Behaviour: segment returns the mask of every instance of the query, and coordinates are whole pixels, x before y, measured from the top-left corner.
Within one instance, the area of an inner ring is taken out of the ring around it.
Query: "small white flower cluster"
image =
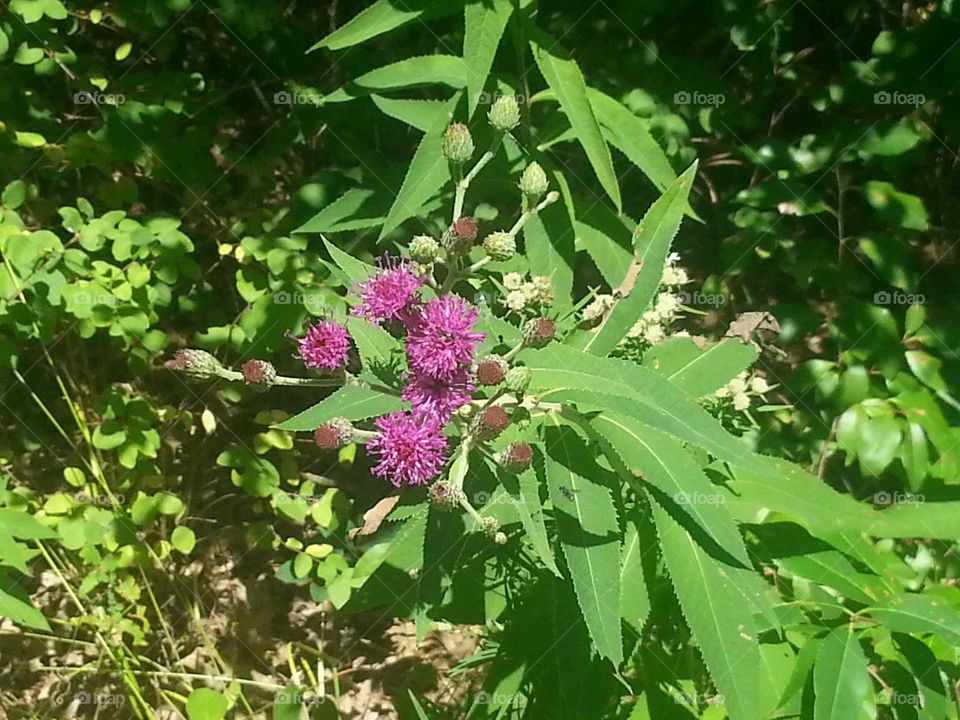
[[[581,312],[582,323],[587,326],[592,326],[603,317],[605,313],[613,307],[615,301],[613,295],[603,294],[597,294],[594,298]]]
[[[554,298],[550,276],[533,276],[529,282],[520,273],[509,273],[503,276],[503,286],[508,291],[504,303],[510,310],[519,311],[529,307],[540,306],[548,306],[553,303]]]
[[[671,323],[681,311],[682,304],[681,299],[674,291],[679,287],[690,281],[685,269],[675,265],[680,256],[673,252],[668,258],[662,275],[661,286],[666,289],[660,292],[649,308],[635,324],[627,334],[631,338],[638,338],[651,345],[659,343],[667,337],[667,332]]]
[[[732,398],[734,410],[743,411],[750,407],[752,397],[758,397],[762,399],[762,396],[772,388],[763,377],[755,375],[749,378],[745,371],[736,376],[726,385],[715,391],[714,396],[721,400]]]

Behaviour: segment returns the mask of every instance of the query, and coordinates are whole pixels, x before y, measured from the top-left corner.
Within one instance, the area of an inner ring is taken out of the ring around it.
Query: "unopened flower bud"
[[[524,393],[529,386],[531,379],[531,373],[530,369],[524,366],[518,366],[510,369],[506,374],[504,378],[505,387],[510,391],[519,394]]]
[[[507,363],[500,356],[492,355],[484,358],[478,363],[476,375],[479,384],[485,386],[494,386],[500,384],[504,379],[509,367]]]
[[[463,255],[467,253],[473,245],[478,233],[477,221],[471,217],[462,217],[456,221],[453,225],[444,235],[444,244],[446,251],[452,255]]]
[[[555,322],[551,319],[539,317],[531,319],[526,322],[523,328],[523,339],[525,346],[533,348],[540,348],[546,346],[555,337],[556,327]]]
[[[456,509],[466,497],[462,490],[452,483],[445,481],[439,481],[431,485],[428,492],[430,502],[440,510],[449,511]]]
[[[542,167],[536,162],[532,162],[526,167],[521,176],[519,186],[521,190],[530,200],[535,201],[547,191],[549,185],[547,176]]]
[[[425,235],[420,235],[412,238],[409,247],[409,252],[412,259],[417,263],[427,265],[436,261],[440,250],[439,243],[432,237]]]
[[[350,444],[353,440],[354,432],[354,428],[351,422],[345,418],[341,417],[337,417],[330,420],[316,429],[314,433],[314,439],[317,446],[324,450],[337,450]]]
[[[500,525],[499,521],[492,517],[483,517],[480,522],[480,526],[485,535],[491,539],[496,540],[496,537],[499,531]]]
[[[496,99],[490,109],[488,116],[490,123],[495,129],[506,132],[515,128],[520,123],[520,115],[519,106],[515,97],[511,95],[502,95]]]
[[[270,362],[257,359],[251,359],[244,363],[241,369],[244,381],[248,385],[264,388],[268,387],[272,385],[277,375],[276,369]]]
[[[483,242],[483,246],[488,255],[495,261],[507,261],[513,258],[517,251],[516,240],[510,233],[499,231],[487,235]]]
[[[442,148],[444,156],[452,162],[461,164],[469,160],[474,151],[474,144],[469,130],[467,126],[461,123],[453,123],[447,129],[444,135]]]
[[[211,354],[203,350],[189,348],[178,350],[173,359],[166,363],[167,368],[178,372],[182,372],[197,379],[208,379],[218,376],[223,369],[221,363]]]
[[[484,442],[494,439],[506,428],[510,421],[508,413],[501,406],[491,406],[480,412],[473,422],[473,433],[476,438],[482,442]]]
[[[508,539],[506,534],[502,532],[496,532],[494,536],[494,542],[499,545],[503,545],[507,543]]]
[[[496,460],[499,466],[508,473],[520,473],[527,469],[531,464],[533,457],[533,449],[528,443],[522,442],[516,442],[508,446],[496,455]]]

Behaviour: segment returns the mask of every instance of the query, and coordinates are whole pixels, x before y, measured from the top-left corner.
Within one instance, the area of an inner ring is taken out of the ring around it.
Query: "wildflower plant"
[[[671,716],[656,710],[664,685],[679,696],[719,698],[730,720],[753,720],[805,704],[804,685],[834,667],[867,678],[866,648],[876,623],[889,622],[894,632],[911,624],[909,618],[889,619],[904,602],[918,615],[935,615],[936,598],[907,594],[851,536],[901,537],[917,531],[909,515],[873,510],[788,462],[758,454],[719,419],[718,402],[741,410],[770,386],[747,375],[758,349],[736,337],[701,343],[669,333],[683,305],[678,292],[689,280],[670,248],[689,207],[696,163],[676,177],[652,139],[645,150],[657,151],[667,169],[639,163],[662,192],[635,226],[625,216],[607,142],[638,162],[634,137],[650,138],[645,126],[620,103],[586,86],[577,66],[537,30],[522,25],[547,88],[542,101],[557,101],[583,150],[622,227],[632,227],[629,250],[577,230],[580,210],[563,169],[533,138],[513,95],[503,94],[482,117],[475,99],[457,93],[446,103],[392,106],[393,112],[414,116],[424,136],[390,209],[375,221],[384,250],[372,265],[320,236],[333,270],[349,284],[342,303],[294,340],[306,375],[291,378],[261,366],[239,373],[189,350],[173,366],[193,375],[253,383],[337,389],[276,428],[314,436],[318,453],[361,447],[370,481],[380,483],[383,496],[400,496],[352,548],[359,557],[335,579],[311,577],[311,596],[350,608],[383,605],[415,619],[420,636],[438,622],[487,624],[495,641],[477,653],[491,697],[510,699],[480,708],[478,717],[611,717],[623,684],[646,704],[635,716]],[[816,544],[836,567],[857,577],[831,591],[809,591],[810,583],[834,582],[817,569],[790,562],[776,532]],[[494,32],[502,3],[470,5],[467,33]],[[951,503],[926,507],[926,536],[952,538]],[[574,276],[580,261],[593,262],[603,287],[585,287]],[[510,188],[511,203],[486,202],[476,191],[491,185]],[[328,207],[302,229],[317,236],[335,222]],[[851,561],[870,567],[868,592]],[[433,58],[413,58],[414,64],[428,77]],[[362,14],[350,32],[359,38],[370,18]],[[837,605],[864,621],[848,626]],[[885,653],[906,652],[887,636]],[[620,352],[631,341],[641,343],[637,354]]]

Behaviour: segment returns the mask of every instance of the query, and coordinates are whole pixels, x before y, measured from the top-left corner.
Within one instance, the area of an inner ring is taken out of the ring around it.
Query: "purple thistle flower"
[[[328,372],[340,370],[345,366],[350,345],[350,336],[344,327],[332,321],[321,321],[308,327],[304,337],[296,339],[299,346],[299,357],[306,367]]]
[[[415,273],[412,265],[403,259],[390,256],[386,254],[377,260],[378,272],[357,286],[358,294],[363,302],[352,310],[352,314],[376,323],[388,320],[406,320],[412,310],[418,303],[417,293],[425,281]]]
[[[486,337],[481,333],[471,332],[479,312],[465,301],[455,296],[445,295],[432,300],[408,323],[407,354],[410,367],[417,374],[448,382],[454,379],[461,370],[472,362],[476,346]]]
[[[446,424],[454,412],[463,405],[470,401],[475,388],[470,373],[465,369],[461,369],[448,381],[442,381],[423,374],[409,374],[406,378],[407,384],[402,393],[402,399],[410,403],[414,414],[428,416],[434,419],[441,425]]]
[[[448,444],[441,427],[433,418],[426,416],[421,417],[401,411],[375,419],[375,425],[380,432],[367,442],[366,446],[369,453],[380,460],[372,469],[373,474],[388,480],[395,486],[425,484],[439,474],[445,462],[444,451]]]

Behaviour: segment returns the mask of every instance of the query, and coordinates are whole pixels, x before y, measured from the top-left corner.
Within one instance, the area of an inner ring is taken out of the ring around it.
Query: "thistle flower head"
[[[444,295],[429,301],[423,308],[408,324],[407,353],[409,364],[414,373],[449,382],[455,379],[460,371],[471,364],[476,346],[484,339],[484,335],[472,331],[479,312],[463,299],[450,295]]]
[[[314,433],[314,440],[317,446],[324,450],[336,450],[346,446],[352,442],[354,433],[354,428],[351,422],[345,418],[341,417],[337,417],[330,420],[316,429]]]
[[[305,335],[297,340],[299,351],[298,357],[303,361],[305,367],[320,370],[324,372],[333,372],[341,369],[345,366],[350,345],[350,336],[344,327],[333,321],[320,321],[308,327]]]
[[[372,469],[373,474],[390,481],[394,486],[426,484],[440,473],[445,461],[444,452],[447,446],[447,441],[439,424],[434,419],[400,411],[379,418],[374,422],[379,432],[366,443],[367,451],[379,461]]]
[[[378,261],[378,272],[357,286],[361,304],[352,310],[352,314],[375,323],[392,320],[405,321],[418,302],[417,293],[426,280],[417,274],[412,264],[399,258],[385,254]]]
[[[402,399],[410,403],[412,411],[416,414],[431,417],[441,425],[445,424],[458,409],[469,402],[476,388],[471,381],[469,372],[465,369],[460,369],[448,380],[439,380],[427,375],[413,373],[407,376],[407,383],[402,394]]]

